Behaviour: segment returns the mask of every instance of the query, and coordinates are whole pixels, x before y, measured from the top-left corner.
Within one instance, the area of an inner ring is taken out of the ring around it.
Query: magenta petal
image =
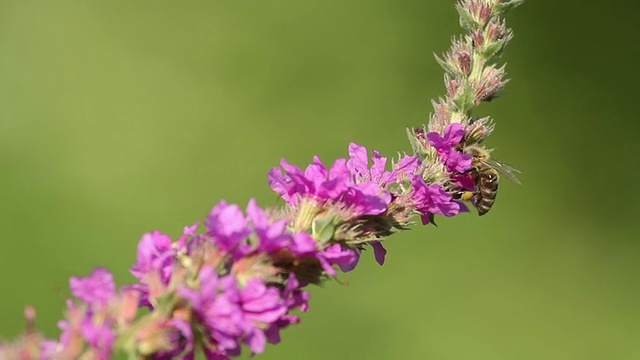
[[[303,175],[302,171],[299,167],[290,164],[283,158],[280,163],[282,168],[290,175],[298,175],[302,176]]]
[[[379,184],[372,181],[368,181],[357,184],[359,185],[352,187],[350,191],[346,193],[343,200],[346,204],[350,205],[354,213],[360,215],[378,215],[385,212],[392,199],[391,194],[386,191],[381,189]]]
[[[368,161],[367,150],[364,146],[359,145],[355,143],[350,143],[348,148],[348,152],[350,157],[346,165],[349,171],[355,175],[362,177],[369,173],[368,165]]]
[[[460,153],[456,151],[452,151],[447,158],[446,162],[447,170],[450,172],[464,173],[466,171],[471,167],[472,163],[472,159],[470,155]]]
[[[465,134],[464,129],[461,124],[457,123],[451,123],[445,131],[444,138],[450,146],[454,146],[460,143]]]
[[[172,258],[172,241],[170,237],[157,231],[153,231],[155,232],[144,234],[138,245],[137,262],[129,271],[140,280],[143,281],[144,275],[152,271],[160,270],[164,280],[166,280],[170,274],[173,261]]]
[[[397,182],[399,174],[405,174],[407,178],[411,178],[416,171],[420,165],[420,160],[415,156],[404,156],[399,162],[399,163],[394,166],[394,169],[388,177],[387,182]]]
[[[336,199],[340,198],[343,193],[348,189],[348,177],[340,177],[338,178],[334,178],[323,182],[318,185],[316,195],[319,199],[326,200]]]
[[[370,243],[373,248],[375,258],[379,265],[383,265],[385,261],[385,257],[387,253],[387,250],[385,249],[380,241],[374,241]]]
[[[270,187],[282,197],[285,201],[289,202],[291,199],[290,195],[295,185],[289,177],[285,176],[280,168],[272,168],[268,174],[268,182]]]
[[[333,267],[329,261],[328,261],[323,257],[319,257],[318,259],[322,267],[327,274],[331,276],[335,276],[337,274],[335,269]]]
[[[72,277],[70,279],[70,288],[74,296],[90,304],[104,304],[115,296],[115,284],[112,273],[103,268],[95,268],[89,276],[84,278]]]
[[[357,251],[353,251],[353,257],[350,261],[339,264],[340,269],[344,272],[348,272],[352,271],[356,267],[359,262],[361,254]]]
[[[287,310],[283,303],[278,290],[272,287],[267,287],[260,279],[249,279],[246,285],[241,291],[242,307],[246,317],[253,321],[264,323],[271,323],[275,321],[280,317],[285,314]]]
[[[254,226],[260,228],[264,228],[268,226],[268,219],[264,211],[259,207],[255,198],[251,198],[247,206],[246,210],[247,216]]]
[[[183,233],[177,242],[178,246],[182,248],[186,247],[189,238],[193,238],[197,236],[196,231],[199,226],[200,222],[198,220],[197,222],[190,226],[185,226],[183,229]]]
[[[319,257],[322,265],[325,270],[330,275],[335,275],[335,270],[330,265],[336,264],[344,271],[345,268],[350,270],[354,268],[358,260],[359,255],[357,251],[348,249],[343,249],[340,244],[336,244],[329,247],[322,252]],[[331,273],[326,269],[330,267],[331,269]]]
[[[316,188],[321,183],[326,180],[328,176],[328,172],[326,168],[319,158],[320,157],[314,156],[313,163],[308,166],[305,170],[304,174],[304,178],[311,180],[315,185],[316,183]]]
[[[317,248],[317,244],[315,240],[307,233],[297,233],[292,236],[293,243],[290,248],[293,253],[297,255],[309,255],[315,253]]]
[[[430,132],[427,134],[427,138],[429,141],[430,145],[440,151],[441,149],[445,150],[449,148],[451,146],[436,132]]]
[[[222,249],[226,251],[230,251],[234,249],[251,233],[251,229],[247,225],[247,220],[244,216],[240,208],[235,204],[229,205],[223,200],[212,209],[206,220],[206,225],[209,230],[209,234],[214,236],[216,244]]]
[[[259,354],[264,352],[266,345],[266,339],[265,335],[262,330],[257,329],[253,329],[247,337],[246,342],[251,350],[253,354]]]
[[[347,159],[341,158],[335,161],[329,171],[328,175],[328,179],[349,179],[350,173],[347,167]]]
[[[373,163],[370,170],[370,178],[374,181],[385,185],[388,180],[389,173],[385,171],[387,162],[387,157],[380,157],[379,155],[372,158]]]

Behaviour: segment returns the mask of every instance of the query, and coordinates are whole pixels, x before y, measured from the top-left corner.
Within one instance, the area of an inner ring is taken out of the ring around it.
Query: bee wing
[[[521,173],[521,171],[509,165],[490,158],[484,161],[487,165],[491,167],[510,180],[519,185],[522,184],[514,173]]]

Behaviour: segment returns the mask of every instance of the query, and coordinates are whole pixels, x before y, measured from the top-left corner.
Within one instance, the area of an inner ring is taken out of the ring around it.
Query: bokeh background
[[[460,33],[452,1],[341,1],[245,0],[223,1],[61,1],[0,0],[0,271],[3,287],[0,314],[0,334],[13,337],[22,329],[22,308],[26,303],[37,307],[40,328],[49,336],[58,337],[56,322],[62,315],[70,276],[85,276],[97,265],[108,267],[122,284],[132,280],[127,269],[134,261],[137,242],[143,233],[157,229],[175,236],[186,226],[201,218],[221,199],[244,205],[253,196],[264,206],[277,201],[266,181],[266,172],[283,157],[303,167],[316,153],[327,162],[346,155],[348,142],[354,141],[387,154],[410,150],[403,128],[427,122],[431,98],[443,95],[442,74],[431,54],[446,51],[451,36]],[[269,347],[262,359],[640,359],[640,232],[638,228],[638,86],[638,2],[618,1],[607,6],[587,1],[532,0],[512,12],[507,21],[517,34],[505,53],[510,78],[504,97],[479,108],[479,114],[493,114],[498,127],[489,142],[496,157],[521,169],[522,187],[503,181],[498,202],[490,214],[480,219],[474,213],[439,221],[439,228],[418,226],[385,242],[390,252],[385,267],[378,267],[369,253],[355,272],[339,277],[347,286],[334,283],[312,290],[312,311],[303,315],[303,324],[284,331],[282,344]]]

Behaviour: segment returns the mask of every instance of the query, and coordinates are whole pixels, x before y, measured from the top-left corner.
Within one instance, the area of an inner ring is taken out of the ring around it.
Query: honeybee
[[[486,214],[492,207],[496,199],[499,183],[499,173],[517,184],[521,183],[514,173],[519,173],[520,171],[506,164],[490,158],[489,153],[486,149],[477,145],[466,145],[462,151],[472,157],[472,166],[469,171],[476,185],[476,192],[466,191],[461,191],[454,195],[456,198],[464,200],[472,200],[480,216]]]

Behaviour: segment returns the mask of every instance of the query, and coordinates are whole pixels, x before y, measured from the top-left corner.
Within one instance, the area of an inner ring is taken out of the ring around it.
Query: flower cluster
[[[440,61],[445,70],[446,98],[434,103],[435,112],[426,127],[407,130],[415,155],[402,155],[391,161],[376,151],[354,143],[348,146],[348,158],[340,158],[327,167],[317,156],[304,170],[284,160],[269,172],[269,185],[284,201],[282,208],[262,209],[253,198],[245,208],[222,201],[213,207],[204,222],[185,227],[177,241],[158,231],[145,234],[138,244],[137,261],[129,270],[138,282],[117,289],[112,274],[98,267],[86,278],[71,278],[70,285],[74,299],[68,301],[65,319],[59,322],[61,333],[59,340],[44,339],[35,329],[35,310],[26,308],[27,331],[15,342],[0,342],[0,358],[49,359],[107,359],[120,352],[131,358],[160,359],[194,359],[199,352],[208,359],[223,360],[238,356],[245,347],[252,355],[264,352],[267,344],[279,344],[281,330],[300,321],[297,311],[308,312],[310,296],[304,287],[320,283],[355,268],[366,245],[372,247],[376,261],[382,266],[387,252],[381,242],[396,232],[406,230],[416,216],[425,224],[432,224],[436,215],[451,217],[469,209],[453,195],[460,190],[475,191],[474,160],[465,150],[468,145],[478,146],[494,129],[490,118],[472,118],[470,111],[481,102],[491,100],[504,85],[504,68],[493,63],[512,35],[500,16],[522,0],[462,0],[457,6],[466,35],[456,40]]]
[[[385,251],[379,241],[396,231],[404,229],[410,224],[410,218],[416,214],[421,216],[423,224],[428,224],[434,215],[454,216],[467,208],[451,198],[453,197],[437,184],[428,184],[422,176],[423,166],[422,161],[416,156],[403,155],[397,162],[391,162],[391,170],[387,170],[387,159],[374,150],[370,159],[366,148],[353,142],[349,147],[349,159],[337,159],[328,170],[317,156],[304,171],[282,160],[282,167],[286,173],[279,168],[272,169],[269,178],[271,187],[280,194],[297,216],[305,216],[303,221],[292,220],[292,224],[300,224],[302,229],[309,227],[313,230],[321,228],[324,232],[316,239],[331,243],[342,243],[359,251],[363,243],[369,243],[373,246],[378,262],[383,264]],[[449,149],[451,155],[442,160],[459,161],[463,172],[470,166],[470,158],[464,154],[460,160],[455,154],[462,155]],[[429,135],[439,136],[431,132]]]
[[[285,220],[272,220],[252,199],[247,206],[246,217],[238,206],[222,201],[212,209],[205,222],[206,232],[196,234],[197,225],[186,227],[182,237],[173,244],[167,236],[157,232],[145,235],[139,245],[138,261],[131,271],[140,281],[139,289],[143,303],[155,309],[166,309],[163,320],[155,326],[173,326],[171,347],[165,343],[147,352],[170,356],[201,349],[211,358],[225,358],[239,355],[243,344],[247,345],[252,353],[262,353],[267,343],[279,343],[279,330],[299,321],[298,317],[290,314],[293,309],[307,310],[309,295],[300,288],[307,284],[298,280],[294,267],[299,263],[314,264],[328,272],[334,272],[333,265],[339,265],[353,261],[354,257],[347,252],[320,249],[308,233],[292,233],[287,230]],[[147,340],[147,343],[161,343]]]

